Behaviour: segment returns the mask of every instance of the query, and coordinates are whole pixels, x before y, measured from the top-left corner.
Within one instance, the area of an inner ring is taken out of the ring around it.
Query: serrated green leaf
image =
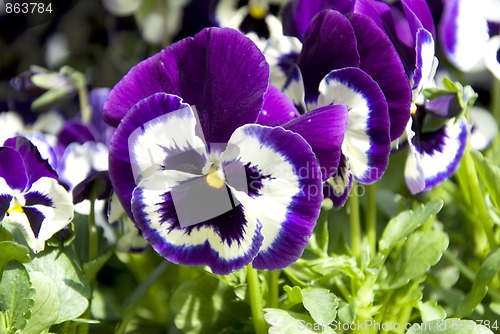
[[[74,319],[78,317],[87,309],[90,296],[90,288],[79,265],[73,252],[68,248],[64,248],[62,251],[57,249],[46,250],[35,255],[32,259],[31,263],[25,265],[29,272],[42,272],[53,280],[57,284],[61,305],[65,305],[61,309],[55,324]]]
[[[443,252],[448,246],[449,241],[448,237],[444,232],[438,231],[430,231],[426,232],[415,232],[408,238],[399,254],[392,272],[390,274],[388,289],[395,289],[401,287],[410,281],[423,276],[430,267],[438,262],[441,257]]]
[[[433,200],[421,206],[414,210],[415,211],[410,210],[402,212],[397,216],[390,220],[385,229],[379,242],[379,247],[381,252],[386,253],[400,242],[404,241],[410,234],[441,210],[443,203],[441,200]]]
[[[494,164],[491,160],[483,156],[480,152],[472,151],[471,155],[474,161],[476,169],[480,177],[486,186],[490,195],[491,200],[496,208],[496,209],[500,211],[500,168]]]
[[[457,311],[457,315],[464,317],[472,313],[475,307],[483,300],[486,295],[489,285],[495,276],[500,270],[500,246],[491,251],[479,269],[470,292],[464,300],[459,306]]]
[[[3,276],[0,282],[0,309],[6,316],[8,328],[13,332],[16,330],[21,330],[26,326],[26,322],[31,315],[30,310],[33,303],[33,299],[34,292],[31,288],[31,283],[27,272],[23,265],[16,262],[9,262],[5,268]]]
[[[288,297],[287,304],[290,307],[297,304],[302,302],[303,298],[302,293],[302,291],[300,287],[296,286],[291,287],[287,285],[284,286],[284,291],[286,292]]]
[[[7,263],[11,261],[17,261],[22,263],[26,263],[30,261],[29,252],[28,248],[15,242],[11,241],[2,241],[0,244],[0,279],[2,278],[2,274]]]
[[[446,318],[446,312],[441,306],[437,304],[437,302],[433,300],[431,300],[424,302],[420,302],[418,303],[418,307],[420,311],[422,321],[425,322],[430,322],[436,320],[442,320]]]
[[[271,327],[268,332],[271,334],[290,334],[303,333],[305,334],[322,333],[332,334],[337,333],[326,324],[317,323],[310,317],[306,315],[294,312],[268,308],[264,310],[264,318]]]
[[[49,328],[57,320],[61,305],[57,285],[52,279],[43,273],[39,272],[30,272],[29,275],[33,288],[35,292],[33,305],[31,309],[31,316],[28,320],[26,326],[23,331],[23,334],[37,334]]]
[[[170,300],[171,309],[175,314],[174,322],[177,328],[182,329],[183,333],[217,333],[229,323],[246,320],[250,312],[248,304],[238,301],[231,287],[224,282],[213,277],[205,275],[199,278],[182,283],[174,292]]]
[[[317,323],[326,324],[332,323],[335,319],[337,314],[337,309],[339,305],[339,302],[337,297],[326,289],[320,288],[310,288],[302,290],[303,302],[304,307],[308,310],[311,316]]]
[[[474,321],[470,320],[463,320],[455,318],[451,318],[444,321],[433,321],[428,323],[420,324],[415,324],[412,328],[408,330],[406,334],[493,334],[493,332],[485,327]]]

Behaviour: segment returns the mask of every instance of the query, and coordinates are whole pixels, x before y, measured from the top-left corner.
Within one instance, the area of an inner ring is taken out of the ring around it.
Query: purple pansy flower
[[[287,6],[296,9],[286,25],[288,31],[293,31],[296,37],[283,41],[271,40],[265,52],[271,63],[277,65],[273,69],[288,79],[282,89],[302,113],[329,106],[345,105],[349,111],[347,129],[343,141],[339,167],[325,184],[325,195],[333,200],[335,207],[340,207],[345,203],[354,178],[363,183],[371,183],[381,178],[388,164],[391,140],[397,139],[404,131],[410,115],[411,91],[405,71],[397,52],[389,39],[373,20],[366,16],[351,12],[354,6],[352,1],[313,1],[293,0]],[[302,33],[306,21],[311,19],[313,11],[333,7],[342,11],[325,9],[316,14],[309,23],[306,33]],[[282,47],[284,44],[291,53],[284,53],[278,58],[275,46]],[[299,37],[302,41],[300,52],[296,51]]]
[[[254,124],[263,108],[264,95],[268,89],[269,69],[264,57],[255,44],[235,29],[208,28],[191,38],[181,40],[135,66],[112,90],[104,107],[104,120],[117,128],[111,141],[109,171],[115,191],[125,210],[157,252],[172,262],[188,265],[208,265],[215,274],[226,274],[253,262],[254,268],[272,270],[288,266],[301,256],[317,219],[323,197],[321,169],[311,146],[304,138],[313,140],[321,134],[313,127],[306,128],[307,118],[298,119],[292,127],[297,131]],[[332,112],[318,115],[322,123],[335,125],[337,118]],[[341,141],[328,144],[340,146]]]
[[[47,161],[42,159],[37,149],[30,141],[23,137],[14,137],[6,141],[3,147],[0,147],[0,223],[9,224],[18,228],[24,236],[29,247],[36,253],[44,249],[45,242],[57,232],[69,224],[73,217],[73,206],[71,197],[65,189],[57,183],[57,175]]]
[[[422,0],[403,0],[390,6],[386,3],[374,0],[357,0],[354,11],[370,17],[383,29],[396,47],[404,63],[412,89],[412,115],[406,128],[406,135],[409,152],[405,167],[405,180],[409,190],[414,194],[431,189],[451,176],[456,170],[465,150],[467,138],[467,126],[464,117],[456,122],[454,118],[460,114],[461,108],[456,93],[444,94],[430,101],[424,98],[422,93],[424,89],[435,86],[434,79],[439,60],[435,57],[435,31],[433,19],[429,8],[426,2]]]

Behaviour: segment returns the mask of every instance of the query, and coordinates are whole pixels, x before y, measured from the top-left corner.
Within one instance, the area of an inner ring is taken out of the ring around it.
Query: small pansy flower
[[[405,71],[397,52],[389,39],[381,29],[367,16],[348,12],[353,9],[353,3],[349,1],[315,1],[309,2],[300,0],[290,2],[288,6],[298,11],[288,16],[294,19],[296,29],[292,31],[293,24],[289,22],[287,30],[295,32],[296,37],[295,44],[301,39],[303,43],[298,54],[295,49],[289,54],[283,54],[278,61],[271,62],[278,65],[271,70],[280,71],[288,78],[282,90],[295,104],[301,113],[308,112],[327,106],[344,105],[348,110],[348,121],[339,166],[330,176],[325,185],[325,195],[331,198],[335,207],[340,207],[345,203],[354,179],[366,184],[372,183],[381,178],[388,165],[391,140],[396,139],[403,133],[410,114],[411,92]],[[343,11],[325,9],[316,14],[309,23],[307,30],[303,33],[305,24],[314,14],[311,10],[321,9],[330,5]],[[267,57],[273,48],[264,50]]]
[[[0,147],[0,223],[14,226],[20,230],[30,248],[36,253],[43,250],[47,240],[70,223],[73,218],[73,209],[72,198],[64,188],[57,183],[57,175],[47,162],[41,158],[40,154],[34,145],[24,137],[14,137],[6,141],[4,146]]]
[[[404,0],[391,6],[386,3],[374,0],[360,0],[356,3],[355,11],[371,17],[380,27],[384,29],[401,55],[412,90],[412,115],[406,127],[405,133],[408,145],[408,155],[405,166],[405,183],[412,194],[429,190],[440,184],[455,172],[464,153],[467,139],[467,125],[464,117],[455,120],[461,113],[461,107],[456,93],[444,94],[429,101],[423,96],[423,89],[435,86],[434,79],[439,60],[435,57],[435,33],[434,22],[429,8],[426,2],[422,0]]]
[[[500,2],[495,0],[489,1],[459,0],[450,0],[444,2],[443,13],[439,25],[439,38],[441,47],[448,60],[457,68],[462,71],[467,72],[483,70],[485,66],[498,78],[500,78],[500,63],[498,58],[498,54],[500,47]]]
[[[320,210],[322,199],[322,173],[312,147],[305,138],[318,141],[321,134],[313,124],[334,124],[336,117],[331,113],[318,113],[318,117],[297,119],[288,129],[254,124],[263,108],[264,96],[268,90],[269,68],[262,54],[253,42],[234,29],[209,28],[190,38],[175,43],[135,66],[112,90],[104,107],[104,120],[117,128],[111,140],[109,172],[116,194],[128,215],[140,229],[144,237],[160,255],[173,262],[186,265],[208,265],[215,274],[227,274],[252,262],[254,268],[272,270],[289,266],[301,256],[311,234]],[[339,150],[342,135],[340,141],[329,144]]]

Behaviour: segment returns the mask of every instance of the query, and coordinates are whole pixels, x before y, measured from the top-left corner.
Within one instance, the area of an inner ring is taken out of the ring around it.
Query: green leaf
[[[418,307],[420,311],[422,321],[425,322],[430,322],[436,320],[442,320],[446,318],[446,311],[439,305],[438,305],[436,301],[432,300],[425,302],[420,302],[418,303]]]
[[[44,93],[33,101],[31,106],[33,110],[39,109],[48,105],[56,102],[66,96],[70,91],[67,87],[58,87],[60,88],[55,88],[51,89]]]
[[[2,241],[0,244],[0,279],[2,278],[2,274],[7,263],[11,261],[17,261],[22,263],[26,263],[30,261],[29,252],[28,248],[15,242],[11,241]]]
[[[355,305],[354,303],[346,304],[348,303],[341,303],[338,312],[338,318],[340,322],[349,324],[353,323],[356,318]]]
[[[426,99],[431,100],[446,94],[451,93],[448,90],[439,88],[427,88],[423,90],[423,94]]]
[[[449,241],[448,237],[444,232],[438,231],[429,231],[425,232],[415,232],[408,238],[399,254],[392,272],[388,281],[391,282],[387,288],[394,289],[401,287],[410,281],[423,276],[430,267],[438,262],[441,257],[443,252],[448,246]]]
[[[470,292],[464,300],[458,307],[457,314],[462,317],[467,316],[472,313],[474,309],[485,297],[488,289],[488,286],[500,269],[500,247],[497,247],[489,253],[485,260],[479,269]]]
[[[385,229],[379,242],[379,247],[381,251],[387,253],[396,245],[400,242],[404,241],[409,235],[441,210],[443,203],[441,200],[433,200],[417,208],[414,211],[410,210],[402,212],[397,216],[390,220]]]
[[[95,278],[100,269],[106,264],[110,257],[111,257],[112,253],[108,252],[104,254],[91,261],[85,263],[83,268],[84,270],[85,276],[88,282],[92,282]]]
[[[289,308],[299,303],[302,303],[303,299],[302,291],[300,287],[296,286],[291,287],[287,285],[283,286],[284,290],[287,294],[288,298],[286,302],[287,307],[285,308]]]
[[[319,288],[310,288],[302,290],[303,299],[303,303],[304,307],[308,310],[312,318],[318,323],[324,324],[328,324],[332,323],[335,319],[337,314],[337,310],[339,303],[336,296],[328,291],[327,289]]]
[[[418,324],[414,324],[412,328],[408,330],[406,334],[493,334],[493,332],[484,326],[479,324],[480,323],[470,320],[463,320],[455,318],[451,318],[444,321],[433,321],[428,323]]]
[[[183,283],[176,289],[171,297],[170,302],[171,309],[175,314],[174,322],[177,328],[182,329],[183,333],[216,333],[221,331],[221,329],[235,322],[242,322],[247,321],[250,310],[248,304],[242,301],[238,301],[231,287],[224,282],[208,275],[204,275],[194,280],[187,281]]]
[[[6,315],[6,321],[9,328],[14,330],[21,330],[26,326],[26,322],[31,315],[30,309],[33,303],[33,299],[34,292],[31,288],[31,283],[26,269],[20,264],[16,262],[10,262],[5,268],[3,276],[0,282],[0,311]]]
[[[1,225],[0,226],[0,241],[14,241],[14,240],[12,236],[8,230]]]
[[[57,286],[60,300],[62,306],[55,324],[74,319],[78,317],[87,309],[90,296],[90,288],[79,265],[73,252],[68,248],[64,248],[62,251],[57,249],[47,250],[39,253],[31,259],[33,261],[25,266],[29,272],[42,272],[53,280]]]
[[[479,152],[475,151],[471,151],[472,156],[477,170],[480,177],[486,186],[490,195],[490,197],[496,209],[500,211],[500,168],[494,164],[491,160],[485,157]]]
[[[302,333],[306,334],[319,333],[337,333],[326,324],[317,323],[310,317],[306,315],[294,312],[268,308],[263,310],[265,311],[264,318],[272,327],[268,330],[270,334],[291,334]]]
[[[61,305],[56,283],[49,277],[43,273],[39,272],[30,272],[29,274],[32,285],[35,292],[34,299],[34,303],[31,309],[31,316],[27,322],[27,324],[23,331],[23,334],[37,334],[49,328],[57,320]]]

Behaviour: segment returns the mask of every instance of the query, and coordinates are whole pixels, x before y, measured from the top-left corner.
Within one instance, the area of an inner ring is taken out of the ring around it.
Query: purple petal
[[[339,12],[331,10],[324,10],[315,16],[310,25],[305,36],[303,48],[298,60],[298,65],[302,74],[305,88],[305,100],[306,104],[315,103],[318,96],[318,86],[322,79],[332,70],[347,67],[358,67],[360,63],[360,56],[357,50],[357,43],[353,28],[347,18]],[[379,45],[378,52],[383,49]],[[387,64],[386,59],[384,58],[385,64]],[[383,67],[387,70],[387,65]]]
[[[29,187],[38,180],[42,177],[46,177],[53,178],[57,180],[58,176],[57,174],[50,165],[47,160],[44,160],[41,156],[36,146],[33,145],[29,140],[24,137],[19,136],[6,140],[4,145],[12,147],[21,155],[26,167],[26,171],[28,178],[28,187]]]
[[[202,129],[208,142],[227,142],[233,130],[244,124],[255,122],[263,104],[263,96],[267,90],[269,77],[269,67],[261,52],[253,42],[236,30],[230,29],[208,28],[194,36],[170,45],[158,54],[136,65],[112,90],[104,107],[104,119],[110,124],[116,126],[131,107],[140,100],[157,92],[164,92],[182,97],[185,102],[197,108]]]
[[[2,221],[6,213],[10,206],[10,203],[13,198],[14,197],[8,194],[6,194],[0,193],[0,221]]]
[[[400,137],[403,133],[410,116],[411,92],[411,88],[403,66],[397,52],[391,42],[380,28],[370,19],[360,14],[351,14],[350,21],[356,34],[359,55],[361,60],[359,67],[373,78],[377,83],[384,94],[389,108],[390,126],[390,139],[394,140]]]
[[[390,149],[389,127],[390,125],[387,104],[383,94],[376,82],[368,75],[358,68],[347,68],[336,70],[329,73],[320,84],[320,90],[321,94],[318,100],[320,105],[339,104],[345,104],[349,111],[348,122],[343,145],[342,152],[348,158],[355,178],[362,183],[371,183],[381,178],[388,165]]]
[[[411,34],[407,19],[399,9],[400,8],[391,7],[386,3],[374,0],[357,0],[355,6],[354,13],[361,14],[367,16],[374,21],[381,30],[385,32],[392,42],[402,61],[408,75],[413,74],[415,59],[415,48],[413,44],[414,37]]]
[[[157,93],[136,104],[123,119],[112,137],[110,149],[109,168],[109,175],[115,191],[127,214],[132,218],[131,203],[132,193],[136,185],[130,153],[129,138],[135,130],[142,127],[148,122],[157,118],[178,110],[188,107],[179,97],[162,93]],[[162,149],[153,143],[151,146],[143,149],[143,153],[148,155],[147,149],[156,153],[158,149],[161,156],[151,155],[152,162],[148,166],[162,165],[165,154]],[[181,129],[178,131],[194,131],[194,129]],[[167,141],[165,145],[170,144]],[[170,135],[165,133],[166,136]]]
[[[21,155],[17,151],[10,147],[0,147],[0,177],[4,178],[6,182],[10,189],[14,189],[22,191],[25,190],[28,185],[28,177],[25,165]]]
[[[453,174],[457,169],[465,150],[467,139],[467,126],[465,118],[461,118],[457,123],[444,126],[440,130],[430,133],[417,134],[412,141],[419,156],[419,162],[424,174],[425,182],[425,187],[423,191],[429,190],[443,182]]]
[[[26,201],[25,206],[33,206],[37,205],[52,206],[54,205],[53,200],[49,197],[43,193],[34,191],[30,191],[24,195],[25,201]]]
[[[329,198],[332,200],[334,209],[340,209],[346,202],[353,184],[353,176],[350,167],[349,162],[346,156],[342,154],[340,159],[339,166],[337,170],[332,177],[325,182],[323,188],[323,193],[325,198]]]
[[[29,222],[35,238],[38,238],[39,233],[42,226],[42,224],[46,217],[45,216],[42,212],[35,208],[31,207],[23,207],[23,210]]]
[[[299,134],[304,138],[311,147],[319,162],[321,167],[322,179],[324,181],[331,177],[337,170],[341,153],[341,147],[347,127],[348,117],[348,111],[347,106],[343,105],[332,105],[319,108],[305,114],[283,125],[285,129],[290,130]]]
[[[248,215],[244,208],[240,205],[216,217],[199,224],[181,228],[176,212],[177,210],[170,192],[145,188],[140,185],[135,189],[132,201],[135,220],[141,230],[144,237],[160,255],[172,262],[185,265],[208,265],[214,273],[224,275],[241,268],[251,262],[257,253],[263,238],[260,232],[261,225],[256,219]],[[207,183],[202,180],[195,185],[202,186]]]
[[[436,117],[441,118],[450,118],[458,116],[462,112],[462,108],[459,101],[456,93],[448,93],[440,96],[431,100],[425,104],[425,111]]]
[[[415,36],[419,28],[423,28],[431,33],[433,40],[436,36],[436,34],[433,17],[429,7],[425,0],[402,0],[403,8],[413,34]]]
[[[99,188],[101,191],[95,195],[97,199],[106,199],[110,197],[112,187],[109,177],[108,171],[94,171],[83,181],[74,187],[73,192],[73,203],[76,204],[90,198],[91,195],[95,188],[97,182],[101,182],[103,188]]]
[[[298,260],[308,242],[318,216],[323,197],[322,190],[321,170],[311,148],[300,135],[281,128],[270,128],[257,125],[247,125],[235,131],[228,144],[238,147],[239,151],[236,160],[256,171],[262,176],[266,175],[266,180],[257,183],[256,196],[248,196],[240,191],[233,193],[246,209],[260,217],[264,239],[258,255],[253,262],[255,269],[281,269]],[[256,190],[251,183],[249,187],[252,192]]]
[[[282,15],[283,21],[283,30],[285,35],[294,36],[302,40],[312,19],[316,14],[325,9],[332,9],[344,14],[350,13],[354,7],[354,0],[291,0],[283,9]]]
[[[256,122],[258,124],[269,126],[278,126],[296,118],[300,115],[293,103],[287,97],[287,96],[274,86],[270,85],[268,90],[264,98],[264,104]]]
[[[65,147],[74,142],[82,144],[88,141],[95,141],[96,139],[95,135],[91,132],[88,126],[79,120],[69,120],[66,121],[62,130],[58,135],[58,144],[59,144]]]

